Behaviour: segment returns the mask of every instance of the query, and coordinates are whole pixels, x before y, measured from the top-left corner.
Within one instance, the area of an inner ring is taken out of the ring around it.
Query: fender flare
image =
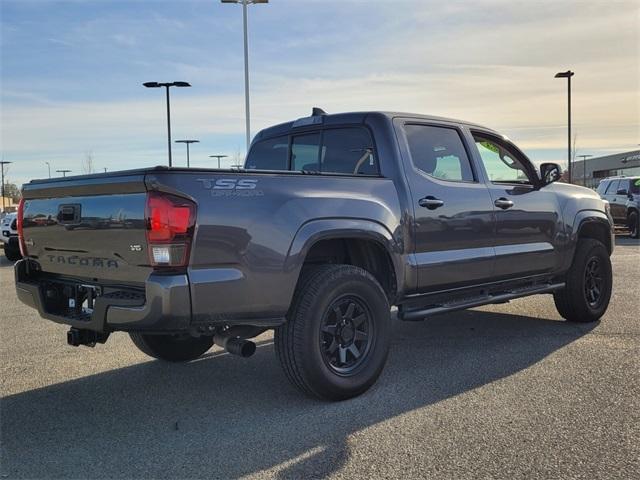
[[[396,276],[398,292],[403,288],[404,268],[401,260],[402,248],[391,232],[382,224],[369,220],[349,218],[323,218],[309,221],[302,225],[296,233],[289,248],[285,262],[285,271],[294,273],[297,279],[306,257],[313,245],[322,240],[335,239],[358,239],[374,241],[384,248],[390,259]]]

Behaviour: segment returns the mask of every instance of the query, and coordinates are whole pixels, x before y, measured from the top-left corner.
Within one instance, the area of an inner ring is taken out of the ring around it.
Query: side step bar
[[[505,303],[510,300],[535,294],[550,293],[554,291],[565,287],[565,282],[559,283],[539,285],[527,288],[521,288],[502,293],[489,294],[471,298],[467,298],[457,301],[433,305],[427,307],[407,310],[400,308],[398,312],[398,319],[405,321],[418,321],[430,316],[489,304],[500,303]]]

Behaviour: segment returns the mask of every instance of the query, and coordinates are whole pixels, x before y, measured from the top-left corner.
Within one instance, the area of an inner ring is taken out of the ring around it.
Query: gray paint
[[[373,112],[323,116],[322,126],[365,125],[373,134],[382,176],[312,175],[295,172],[225,171],[204,169],[160,168],[33,182],[24,187],[29,221],[38,215],[51,216],[61,202],[82,203],[83,215],[101,211],[102,223],[84,222],[85,229],[62,228],[55,222],[46,226],[25,223],[25,237],[35,241],[38,258],[32,259],[49,275],[68,275],[145,286],[148,307],[109,307],[108,322],[118,328],[154,328],[154,314],[160,328],[167,328],[168,314],[175,315],[177,328],[205,326],[238,323],[276,325],[287,313],[307,252],[318,241],[331,238],[359,238],[375,241],[387,251],[399,282],[395,303],[437,290],[458,289],[483,282],[538,275],[559,276],[569,267],[581,222],[599,222],[611,231],[610,220],[598,195],[587,189],[566,185],[500,185],[489,182],[471,134],[473,130],[497,137],[495,132],[476,125],[433,117]],[[143,218],[144,190],[158,190],[186,196],[197,203],[197,220],[187,272],[160,280],[148,265]],[[413,168],[402,126],[406,121],[457,128],[465,142],[477,179],[471,183],[440,181]],[[97,269],[85,270],[42,260],[43,249],[61,249],[63,244],[89,255],[112,256],[124,263],[117,273]],[[293,131],[297,133],[319,128],[317,124],[294,127],[292,122],[261,131],[256,140]],[[114,212],[125,205],[132,209],[130,229],[120,228],[112,221]],[[442,207],[432,211],[420,206],[420,199],[430,194],[445,201]],[[493,206],[496,198],[508,197],[515,205],[506,211]],[[144,246],[141,252],[125,251],[133,241]],[[511,145],[526,163],[524,154]]]

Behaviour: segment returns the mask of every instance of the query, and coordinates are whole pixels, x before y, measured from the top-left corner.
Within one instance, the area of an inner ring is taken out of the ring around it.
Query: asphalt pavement
[[[357,478],[528,478],[640,479],[640,243],[620,235],[613,257],[615,282],[613,298],[606,316],[598,324],[578,325],[561,321],[549,294],[437,317],[417,324],[397,321],[389,361],[378,383],[362,397],[339,403],[326,403],[304,397],[287,382],[276,359],[270,334],[260,337],[257,353],[251,359],[236,358],[216,349],[190,364],[168,364],[150,359],[136,349],[126,334],[114,334],[104,346],[74,348],[66,345],[66,327],[43,320],[15,298],[12,267],[3,257],[0,263],[0,370],[1,374],[0,431],[2,478]]]

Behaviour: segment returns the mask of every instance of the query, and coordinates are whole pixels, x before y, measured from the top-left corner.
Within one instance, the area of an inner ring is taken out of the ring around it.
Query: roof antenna
[[[310,116],[323,116],[328,114],[322,109],[318,107],[313,107],[312,110],[312,115]]]

